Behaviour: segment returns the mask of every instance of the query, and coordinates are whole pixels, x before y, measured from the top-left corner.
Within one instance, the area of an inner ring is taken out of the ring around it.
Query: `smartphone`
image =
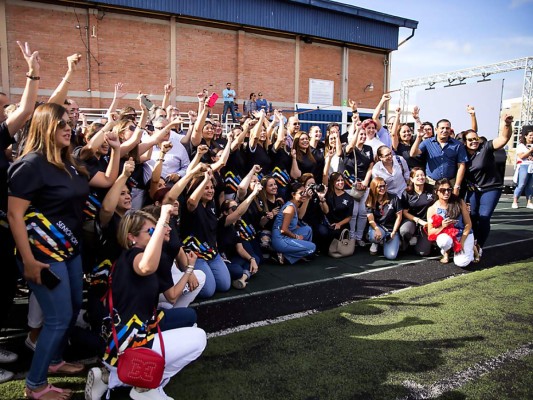
[[[142,96],[141,99],[141,101],[145,107],[149,110],[153,107],[154,104],[153,103],[150,99],[147,98],[147,96]]]
[[[209,98],[207,105],[207,107],[212,108],[215,104],[219,96],[214,91]]]
[[[53,271],[48,268],[45,268],[41,269],[41,281],[44,286],[51,290],[55,288],[61,281],[61,280]]]

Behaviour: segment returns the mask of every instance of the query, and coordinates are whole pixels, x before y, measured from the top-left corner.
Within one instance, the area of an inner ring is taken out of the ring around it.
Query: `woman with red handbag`
[[[125,249],[114,266],[111,275],[110,289],[112,293],[107,297],[113,301],[111,316],[104,323],[103,331],[107,334],[108,345],[103,359],[110,372],[108,383],[109,389],[126,384],[119,378],[122,353],[127,349],[145,347],[165,356],[165,364],[162,380],[157,388],[148,390],[140,387],[133,387],[130,392],[130,398],[138,400],[164,400],[168,398],[162,389],[176,373],[200,356],[206,345],[206,333],[201,329],[194,327],[172,329],[158,333],[158,325],[163,313],[156,313],[160,290],[158,277],[156,273],[160,260],[163,243],[170,230],[168,226],[172,205],[163,205],[160,218],[156,221],[152,215],[142,211],[129,212],[121,220],[118,231],[118,242]],[[106,386],[101,379],[101,373],[89,377],[93,380],[91,388]],[[188,266],[186,273],[193,273],[194,266]],[[164,343],[179,343],[178,346],[164,346]],[[86,398],[92,398],[90,393],[86,390]],[[119,351],[117,356],[117,343]]]

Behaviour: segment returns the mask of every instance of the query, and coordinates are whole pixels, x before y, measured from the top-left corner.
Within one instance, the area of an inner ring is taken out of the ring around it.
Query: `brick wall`
[[[24,85],[25,63],[15,40],[29,41],[33,49],[39,50],[42,58],[41,99],[46,99],[59,83],[67,68],[66,57],[76,51],[84,55],[70,87],[69,96],[76,99],[82,107],[107,107],[110,103],[115,82],[122,81],[130,94],[118,107],[128,104],[135,106],[134,96],[139,89],[148,94],[158,103],[162,99],[163,85],[169,80],[171,59],[170,44],[171,26],[168,18],[143,17],[110,12],[100,15],[95,11],[77,8],[16,0],[9,0],[6,5],[6,19],[8,35],[10,82],[13,100],[17,100]],[[262,91],[268,102],[294,104],[295,84],[296,39],[274,37],[247,32],[176,23],[176,36],[177,104],[183,112],[196,107],[195,98],[197,91],[204,88],[221,94],[226,82],[232,82],[237,92],[240,108],[251,92]],[[308,103],[309,78],[334,81],[334,105],[341,105],[342,48],[339,46],[300,42],[299,102]],[[349,50],[349,97],[362,99],[361,107],[373,108],[381,95],[383,83],[383,55],[361,51]],[[86,34],[87,16],[89,14],[90,80],[87,65]],[[374,93],[363,93],[363,88],[371,81],[375,84]],[[222,99],[213,110],[219,114],[222,110]]]

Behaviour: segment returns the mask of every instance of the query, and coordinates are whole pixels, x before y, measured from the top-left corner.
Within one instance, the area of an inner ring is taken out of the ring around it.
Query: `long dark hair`
[[[461,199],[452,192],[448,201],[447,210],[447,217],[451,219],[457,219],[461,214]],[[435,182],[434,191],[435,197],[438,198],[438,192],[441,186],[448,184],[453,190],[453,186],[448,178],[444,178]]]
[[[339,177],[344,179],[342,174],[338,172],[333,172],[330,176],[328,182],[328,189],[327,196],[334,198],[335,195],[336,197],[335,190],[335,184],[337,180]]]
[[[406,192],[410,194],[414,193],[414,186],[415,186],[411,179],[415,176],[416,172],[421,171],[425,173],[424,169],[423,169],[419,167],[413,167],[410,172],[409,177],[410,177],[409,181],[407,185]],[[426,182],[424,185],[423,192],[431,192],[431,186]]]

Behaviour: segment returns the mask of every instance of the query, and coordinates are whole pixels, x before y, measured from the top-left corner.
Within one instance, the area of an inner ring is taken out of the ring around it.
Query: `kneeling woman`
[[[312,241],[312,229],[308,226],[298,226],[299,215],[298,214],[300,206],[306,201],[308,201],[307,192],[304,186],[300,182],[295,182],[290,185],[291,195],[291,199],[285,203],[276,217],[272,233],[272,246],[276,252],[280,252],[287,261],[292,264],[305,257],[311,255],[315,252],[316,246]]]
[[[164,238],[168,231],[166,222],[170,217],[172,205],[163,205],[159,221],[144,211],[130,212],[122,218],[118,231],[118,242],[125,250],[118,259],[112,271],[112,293],[114,312],[113,319],[117,333],[120,352],[127,348],[142,347],[149,347],[161,354],[161,347],[156,328],[162,313],[155,313],[160,290],[159,280],[156,272],[159,265]],[[206,335],[203,330],[195,327],[188,327],[163,331],[162,335],[165,345],[165,368],[162,382],[159,388],[144,393],[137,388],[131,388],[130,398],[166,398],[162,389],[175,374],[200,356],[206,345]],[[104,324],[108,346],[103,359],[110,371],[109,382],[109,389],[123,385],[117,374],[117,349],[114,342],[109,317]],[[173,347],[171,343],[180,343]]]
[[[435,241],[441,250],[442,256],[441,263],[449,263],[449,250],[454,251],[454,264],[460,267],[467,267],[474,259],[474,238],[471,228],[472,224],[466,203],[452,193],[452,187],[448,179],[441,179],[435,183],[435,192],[437,199],[434,205],[428,209],[428,236],[429,240]]]
[[[375,177],[370,184],[370,189],[366,204],[367,206],[367,216],[370,227],[368,235],[371,243],[370,252],[371,255],[377,255],[379,243],[383,243],[383,250],[385,258],[393,260],[396,259],[400,245],[400,238],[398,233],[402,219],[402,208],[400,200],[396,195],[387,192],[387,185],[382,177]]]

